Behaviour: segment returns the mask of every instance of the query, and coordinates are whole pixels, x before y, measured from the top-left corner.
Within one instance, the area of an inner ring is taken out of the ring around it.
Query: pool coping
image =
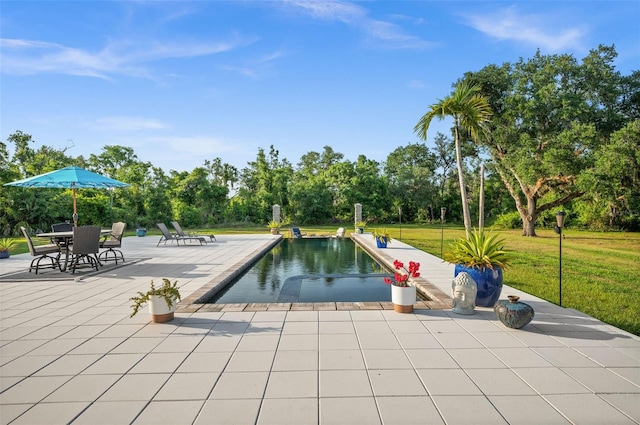
[[[319,311],[342,310],[393,310],[393,302],[332,302],[310,303],[235,303],[225,304],[205,303],[203,299],[212,297],[222,290],[233,280],[249,268],[260,258],[282,240],[284,236],[280,235],[263,246],[252,252],[228,268],[224,272],[212,279],[180,302],[176,311],[178,313],[212,312],[245,311],[255,312],[260,311]],[[451,308],[451,298],[424,278],[420,277],[413,279],[416,285],[417,290],[430,299],[418,301],[414,304],[414,310],[435,310]],[[385,264],[388,268],[393,269],[393,259],[380,249],[375,249],[360,235],[353,233],[349,236],[354,242],[376,260]]]

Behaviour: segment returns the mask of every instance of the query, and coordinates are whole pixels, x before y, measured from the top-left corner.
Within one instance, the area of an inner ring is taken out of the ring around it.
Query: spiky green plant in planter
[[[16,245],[16,241],[14,239],[8,238],[4,238],[0,239],[0,258],[8,258],[10,255],[10,250]]]
[[[132,307],[133,311],[130,317],[135,316],[143,305],[151,302],[153,305],[154,299],[158,299],[166,303],[166,308],[169,310],[175,310],[176,303],[181,300],[181,297],[177,285],[177,280],[172,283],[167,278],[163,278],[163,285],[159,287],[155,287],[153,281],[151,281],[149,290],[145,292],[138,292],[138,295],[130,298],[130,301],[133,301]],[[159,314],[167,317],[170,313],[170,318],[166,317],[167,321],[173,319],[173,311]],[[152,304],[152,316],[154,314]],[[154,318],[154,322],[159,321]]]
[[[488,268],[492,270],[496,267],[506,268],[510,259],[508,252],[504,250],[504,239],[498,239],[498,235],[487,233],[482,230],[474,229],[470,235],[469,240],[463,237],[456,240],[449,245],[449,250],[444,253],[444,260],[456,264],[461,264],[470,268],[481,269]]]
[[[504,248],[504,241],[495,234],[486,233],[482,230],[474,229],[470,234],[468,239],[463,237],[458,239],[449,245],[448,249],[443,256],[446,261],[455,264],[454,277],[462,272],[466,272],[473,278],[477,285],[476,306],[492,307],[498,299],[503,285],[503,269],[508,266],[510,255]]]
[[[269,227],[270,229],[272,234],[278,234],[281,224],[280,222],[273,220],[267,224],[268,229]]]
[[[372,232],[372,234],[373,238],[381,242],[385,242],[390,243],[390,239],[388,230],[386,228],[378,229],[380,228],[375,228]]]

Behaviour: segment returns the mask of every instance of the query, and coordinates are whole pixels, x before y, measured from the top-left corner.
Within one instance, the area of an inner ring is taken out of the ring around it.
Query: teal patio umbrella
[[[70,166],[61,169],[5,184],[5,186],[12,186],[32,188],[70,188],[73,192],[73,214],[74,226],[77,226],[78,218],[76,204],[76,188],[101,188],[103,189],[129,187],[129,184],[74,166]]]

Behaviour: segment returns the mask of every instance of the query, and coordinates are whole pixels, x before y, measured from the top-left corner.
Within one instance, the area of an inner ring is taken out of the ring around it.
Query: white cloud
[[[84,123],[84,126],[94,130],[105,131],[103,130],[114,131],[123,131],[160,130],[171,128],[158,120],[139,117],[132,117],[114,116],[112,117],[104,117],[91,122]]]
[[[206,56],[229,51],[251,42],[235,36],[229,40],[204,42],[187,40],[180,42],[139,41],[135,42],[124,40],[109,43],[101,50],[93,52],[58,44],[35,40],[0,39],[0,60],[3,64],[2,72],[7,74],[28,75],[43,73],[53,73],[86,76],[108,79],[115,75],[126,75],[152,79],[151,73],[144,67],[148,63],[165,59]]]
[[[296,7],[313,17],[327,20],[338,21],[349,24],[361,18],[366,17],[366,10],[354,4],[335,1],[320,1],[312,0],[308,1],[302,0],[292,0],[285,3]]]
[[[270,54],[266,54],[252,61],[247,65],[243,66],[233,65],[220,65],[219,69],[230,72],[253,78],[257,78],[263,75],[267,69],[271,68],[276,61],[282,57],[286,56],[286,53],[282,51],[277,51]]]
[[[219,67],[219,69],[230,72],[239,74],[248,77],[257,77],[257,71],[253,69],[247,67],[243,67],[230,65],[223,65]]]
[[[210,160],[217,157],[224,158],[224,161],[239,168],[245,167],[247,158],[255,157],[257,151],[256,147],[242,141],[208,136],[170,136],[166,137],[150,137],[132,142],[139,146],[136,150],[140,157],[153,157],[154,165],[159,166],[166,171],[170,169],[183,170],[191,170],[196,166],[201,166],[206,158]],[[153,152],[146,153],[152,145]]]
[[[423,89],[423,88],[427,87],[425,83],[419,80],[412,80],[407,83],[407,87],[411,89]]]
[[[375,43],[380,42],[384,42],[380,47],[394,48],[428,48],[436,46],[438,44],[424,40],[423,40],[418,37],[404,33],[399,26],[388,22],[376,20],[368,20],[363,26],[363,30],[369,35],[371,40]]]
[[[335,1],[299,0],[293,0],[283,3],[309,16],[323,20],[340,22],[358,29],[367,36],[366,44],[371,47],[403,49],[408,48],[429,48],[435,46],[436,44],[408,34],[398,25],[390,22],[374,19],[368,16],[368,11],[364,8],[352,3]]]
[[[572,48],[580,47],[582,39],[587,31],[583,28],[566,26],[559,24],[553,24],[553,17],[536,14],[519,14],[514,5],[489,14],[478,14],[466,16],[470,26],[483,33],[499,40],[512,40],[526,43],[547,51],[557,52]],[[565,22],[566,18],[558,21]]]

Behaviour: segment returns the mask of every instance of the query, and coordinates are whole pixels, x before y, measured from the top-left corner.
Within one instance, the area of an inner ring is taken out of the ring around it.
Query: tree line
[[[484,215],[488,221],[509,227],[521,227],[524,235],[535,236],[535,227],[552,224],[557,208],[567,211],[572,225],[600,229],[640,230],[640,70],[622,76],[613,65],[616,54],[614,46],[599,46],[579,62],[571,55],[543,55],[538,52],[533,58],[499,65],[489,65],[479,71],[467,73],[454,83],[452,94],[432,104],[414,128],[418,137],[424,141],[431,118],[453,118],[451,135],[435,134],[432,148],[421,142],[398,146],[383,161],[361,155],[352,162],[330,146],[304,154],[295,165],[281,157],[277,148],[259,149],[255,158],[240,170],[218,158],[203,160],[203,165],[189,172],[165,171],[139,159],[131,147],[105,145],[100,152],[84,158],[47,145],[34,149],[32,136],[19,130],[0,143],[0,182],[5,183],[75,164],[130,184],[128,189],[105,190],[85,189],[77,191],[80,224],[107,224],[123,220],[131,227],[153,227],[155,223],[177,220],[187,227],[206,227],[218,225],[267,225],[274,203],[281,206],[283,219],[298,225],[353,221],[354,203],[362,204],[366,221],[377,223],[407,222],[426,223],[440,220],[440,208],[445,207],[447,221],[476,223],[480,195],[487,206]],[[4,186],[0,193],[0,234],[14,234],[21,224],[34,229],[48,229],[52,223],[71,219],[71,190],[31,189]],[[484,165],[487,170],[483,180],[479,170]]]

